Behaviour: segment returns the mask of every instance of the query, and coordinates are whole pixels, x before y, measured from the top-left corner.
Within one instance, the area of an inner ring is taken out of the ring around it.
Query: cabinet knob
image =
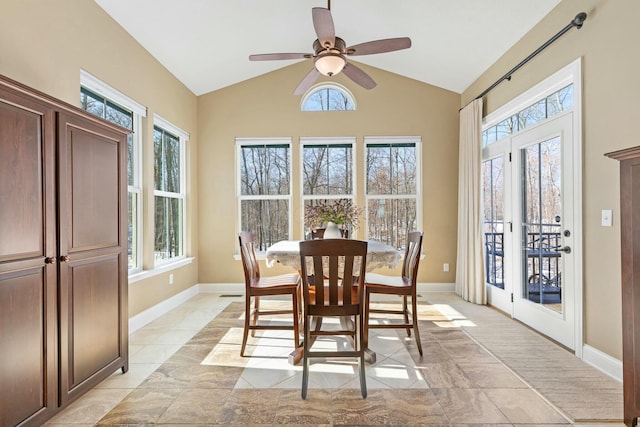
[[[44,261],[46,265],[47,264],[55,264],[56,262],[56,258],[54,257],[45,257]]]
[[[63,262],[68,262],[70,261],[70,257],[67,255],[62,255],[64,256],[60,256],[60,261]]]

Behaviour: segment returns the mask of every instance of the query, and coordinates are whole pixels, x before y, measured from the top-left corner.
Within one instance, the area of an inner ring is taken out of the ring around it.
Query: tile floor
[[[570,353],[522,325],[489,308],[466,303],[452,293],[435,293],[422,295],[419,313],[424,355],[419,357],[413,338],[408,339],[403,330],[374,330],[369,345],[377,354],[377,363],[367,366],[368,399],[361,399],[355,362],[332,359],[312,361],[308,399],[300,399],[301,367],[289,365],[287,359],[293,345],[292,336],[286,332],[265,331],[248,340],[249,357],[239,357],[239,349],[242,336],[243,298],[209,294],[200,294],[130,336],[130,368],[127,374],[115,373],[48,422],[47,427],[72,426],[267,426],[290,425],[323,426],[378,426],[382,425],[458,427],[525,426],[622,426],[622,385],[577,359]],[[337,343],[326,340],[317,344],[331,347]],[[397,304],[393,301],[381,301],[377,304]],[[277,306],[281,301],[267,301]]]

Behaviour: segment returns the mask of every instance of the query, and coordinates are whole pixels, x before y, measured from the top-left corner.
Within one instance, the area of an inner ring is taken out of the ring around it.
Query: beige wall
[[[357,110],[353,112],[300,112],[300,98],[291,93],[309,69],[310,61],[304,61],[271,73],[198,97],[198,124],[201,143],[199,156],[200,206],[199,214],[201,235],[199,253],[203,260],[199,265],[200,282],[243,282],[241,263],[232,257],[237,251],[237,214],[235,176],[235,137],[292,137],[293,195],[300,194],[299,138],[306,136],[355,136],[357,143],[357,195],[360,206],[364,203],[363,155],[363,137],[379,135],[408,135],[422,137],[422,197],[423,222],[417,226],[425,232],[423,248],[426,255],[420,266],[419,280],[423,282],[453,283],[456,252],[458,113],[460,98],[458,94],[377,69],[361,65],[379,85],[373,90],[367,92],[339,75],[334,79],[349,88],[356,98]],[[293,197],[294,238],[301,238],[300,197]],[[269,276],[284,269],[266,269],[263,264],[262,273]],[[452,265],[449,273],[441,272],[444,261]],[[358,237],[364,238],[362,229]]]
[[[523,68],[515,73],[511,81],[502,83],[485,98],[485,115],[579,57],[583,58],[583,182],[584,284],[584,331],[585,343],[618,359],[622,358],[622,345],[621,304],[619,179],[617,162],[604,157],[604,153],[640,144],[638,133],[634,128],[640,115],[637,101],[640,97],[638,44],[640,31],[636,21],[640,14],[640,3],[636,0],[563,0],[546,18],[463,93],[462,100],[463,106],[572,20],[577,13],[584,11],[589,15],[582,29],[572,29]],[[600,227],[601,209],[614,209],[613,227]]]
[[[145,215],[153,211],[153,147],[152,143],[153,113],[158,114],[190,134],[189,150],[188,207],[191,212],[188,253],[194,257],[197,253],[196,193],[197,189],[197,133],[196,118],[197,99],[185,86],[180,83],[131,37],[91,0],[48,1],[44,0],[3,0],[0,15],[0,73],[74,105],[79,105],[80,69],[84,69],[109,85],[148,108],[147,117],[143,122],[143,173],[146,184],[143,189]],[[169,287],[167,273],[130,284],[129,302],[129,315],[134,315],[197,283],[197,261],[174,272],[175,283]],[[145,264],[147,268],[153,265],[153,225],[151,221],[145,221]]]

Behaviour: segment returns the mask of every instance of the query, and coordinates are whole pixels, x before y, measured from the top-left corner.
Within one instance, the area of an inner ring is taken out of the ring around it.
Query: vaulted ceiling
[[[313,53],[312,43],[316,39],[311,14],[312,7],[328,7],[327,1],[303,0],[94,0],[116,21],[174,75],[196,95],[207,93],[269,72],[296,62],[291,60],[250,62],[247,57],[251,54],[289,52]],[[492,64],[558,4],[560,0],[335,0],[330,3],[336,33],[349,46],[372,40],[409,36],[413,46],[405,50],[380,54],[353,57],[349,59],[456,92],[461,93]],[[305,58],[311,70],[313,60]],[[523,58],[531,52],[523,52]]]

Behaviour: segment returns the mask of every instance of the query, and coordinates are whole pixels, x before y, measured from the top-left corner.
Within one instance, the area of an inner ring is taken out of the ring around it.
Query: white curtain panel
[[[476,99],[460,111],[459,171],[458,188],[458,236],[455,292],[469,302],[480,304],[486,304],[486,292],[484,278],[484,246],[482,228],[481,167],[481,148],[482,99]]]

